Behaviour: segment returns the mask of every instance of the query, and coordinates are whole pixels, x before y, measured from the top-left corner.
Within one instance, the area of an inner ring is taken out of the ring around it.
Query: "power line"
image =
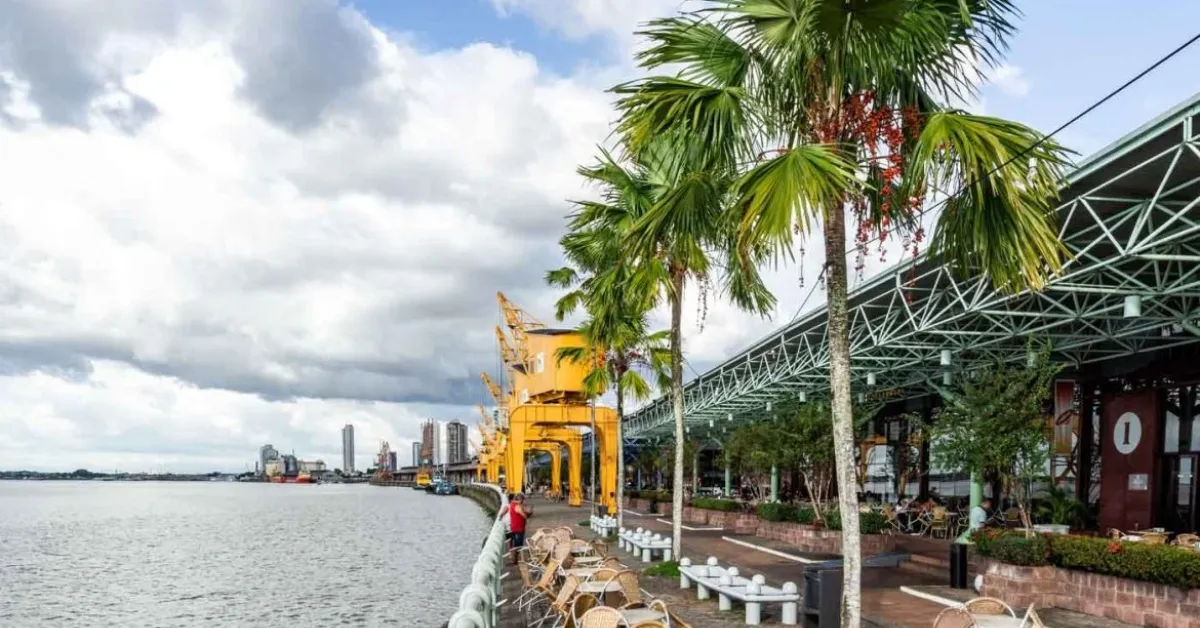
[[[1059,126],[987,173],[984,177],[990,177],[1080,120],[1124,91],[1131,86],[1200,40],[1200,32],[1193,36],[1163,56]],[[921,209],[915,216],[918,220],[924,217],[928,212],[942,207],[965,190],[967,185],[963,184],[955,192],[939,202]],[[793,322],[799,316],[826,273],[827,265],[823,265],[817,279],[792,318]],[[877,236],[865,243],[870,244],[883,241],[881,237]],[[847,251],[846,257],[857,251]]]

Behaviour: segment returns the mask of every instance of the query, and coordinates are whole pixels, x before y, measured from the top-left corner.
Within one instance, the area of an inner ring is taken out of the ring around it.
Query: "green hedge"
[[[816,521],[816,512],[814,508],[807,506],[801,506],[796,509],[794,520],[799,523],[809,525],[813,525]]]
[[[1187,589],[1200,588],[1200,553],[1184,548],[1166,545],[1155,545],[1133,542],[1123,542],[1100,538],[1072,536],[1055,536],[1050,541],[1054,562],[1062,567],[1157,583]]]
[[[760,519],[767,521],[777,522],[782,521],[795,521],[797,516],[797,507],[793,505],[780,502],[769,502],[758,505],[757,509],[757,513]]]
[[[696,508],[721,511],[726,512],[736,512],[742,510],[740,502],[728,499],[712,498],[696,498],[691,501],[691,506]]]
[[[860,513],[859,521],[860,529],[860,534],[867,535],[878,535],[883,533],[887,526],[886,517],[881,513],[870,511],[871,512]],[[840,510],[835,508],[828,511],[825,515],[826,527],[831,530],[838,531],[842,530],[842,522]]]
[[[1200,553],[1173,546],[1117,541],[1105,538],[1064,535],[1038,535],[1027,540],[1022,533],[992,530],[984,530],[972,534],[972,540],[981,555],[1010,564],[1032,566],[1052,564],[1063,568],[1138,580],[1188,589],[1200,588]]]

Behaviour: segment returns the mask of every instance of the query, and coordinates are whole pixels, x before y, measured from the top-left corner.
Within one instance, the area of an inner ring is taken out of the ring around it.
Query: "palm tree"
[[[674,403],[675,449],[673,496],[673,550],[677,556],[681,548],[684,464],[682,321],[683,290],[689,278],[706,290],[715,276],[736,303],[758,312],[768,312],[775,304],[753,265],[741,263],[726,254],[732,250],[731,221],[725,216],[729,183],[722,170],[708,161],[706,152],[684,135],[666,134],[634,151],[627,149],[621,159],[603,150],[596,165],[580,169],[580,174],[600,187],[601,200],[579,203],[563,247],[604,262],[604,271],[591,275],[580,284],[584,289],[564,297],[565,304],[588,302],[596,337],[635,339],[638,334],[620,330],[629,323],[628,312],[647,312],[664,299],[670,304],[669,356],[670,374],[669,385]],[[758,247],[747,247],[746,259],[757,260]]]
[[[709,158],[734,180],[730,201],[738,218],[736,247],[743,266],[765,246],[784,258],[791,254],[795,233],[814,231],[821,224],[825,251],[831,402],[841,512],[857,512],[847,295],[847,213],[852,214],[860,255],[875,237],[883,242],[890,230],[907,234],[905,245],[915,253],[924,235],[920,219],[927,196],[946,199],[930,247],[958,273],[984,274],[998,290],[1013,291],[1042,288],[1048,276],[1061,270],[1066,252],[1057,238],[1052,210],[1065,163],[1064,149],[1034,130],[1010,121],[965,113],[950,106],[972,95],[980,64],[993,65],[1001,58],[1018,12],[1009,0],[697,0],[699,8],[649,23],[642,33],[651,44],[638,58],[643,67],[679,69],[674,76],[653,76],[618,86],[621,139],[635,152],[666,134],[686,134],[705,146]],[[843,626],[860,626],[860,552],[856,517],[843,520],[844,582]]]

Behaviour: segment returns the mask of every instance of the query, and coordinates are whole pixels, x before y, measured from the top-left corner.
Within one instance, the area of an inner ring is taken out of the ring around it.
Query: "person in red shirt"
[[[532,511],[526,506],[523,494],[519,493],[514,496],[510,505],[501,509],[499,516],[503,518],[507,513],[510,523],[511,550],[513,557],[513,565],[517,560],[517,552],[524,544],[527,519],[532,515]]]

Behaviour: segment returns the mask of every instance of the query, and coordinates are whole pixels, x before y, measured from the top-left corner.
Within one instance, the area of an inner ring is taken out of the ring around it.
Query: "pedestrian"
[[[524,546],[527,519],[533,514],[531,509],[525,504],[525,497],[523,493],[518,493],[512,497],[511,503],[501,509],[499,516],[506,516],[511,531],[508,536],[510,543],[510,552],[512,556],[512,564],[517,564],[520,548]]]

